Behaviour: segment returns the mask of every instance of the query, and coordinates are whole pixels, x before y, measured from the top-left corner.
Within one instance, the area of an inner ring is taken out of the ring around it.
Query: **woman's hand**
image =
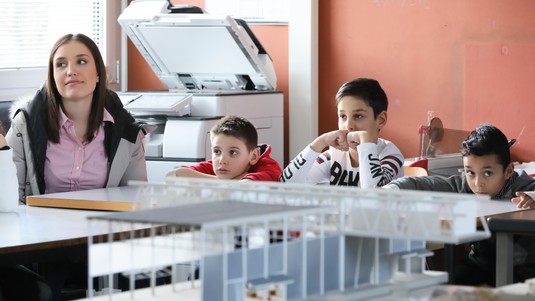
[[[7,144],[7,143],[3,135],[0,134],[0,148],[2,148],[8,145]]]

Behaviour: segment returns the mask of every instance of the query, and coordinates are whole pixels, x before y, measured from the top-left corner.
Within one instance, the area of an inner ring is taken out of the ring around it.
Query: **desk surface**
[[[491,231],[509,232],[513,232],[517,234],[535,234],[535,210],[524,210],[522,211],[512,212],[498,215],[490,218],[488,224]]]
[[[125,186],[123,187],[118,187],[97,189],[46,194],[40,195],[28,196],[26,200],[28,206],[36,206],[62,208],[98,210],[123,211],[137,210],[147,206],[138,194],[138,186]]]
[[[501,216],[504,214],[524,211],[527,209],[521,209],[517,208],[517,204],[513,203],[509,201],[482,200],[477,200],[477,212],[478,216],[490,217],[497,216]]]
[[[147,198],[139,193],[139,186],[125,186],[121,187],[107,188],[89,190],[55,193],[31,196],[27,197],[27,202],[29,206],[36,206],[62,208],[121,211],[128,211],[151,208],[150,200],[144,199]],[[477,202],[477,216],[488,216],[521,210],[516,208],[516,204],[509,201],[494,201],[486,199],[482,199]],[[158,189],[164,191],[163,187]]]
[[[87,217],[103,214],[107,214],[107,212],[97,211],[79,210],[35,207],[21,205],[15,212],[5,213],[0,213],[0,227],[2,231],[0,238],[0,255],[3,255],[27,251],[50,249],[58,247],[62,247],[78,245],[84,245],[87,243],[88,229],[88,224]],[[92,233],[106,233],[107,229],[103,228],[101,229],[94,229]]]

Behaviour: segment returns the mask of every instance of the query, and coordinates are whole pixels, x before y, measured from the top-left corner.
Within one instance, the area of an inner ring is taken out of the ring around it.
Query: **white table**
[[[109,214],[109,212],[35,207],[20,205],[15,212],[7,213],[0,213],[0,228],[2,232],[0,239],[0,265],[33,262],[49,258],[59,258],[66,255],[70,255],[74,252],[83,252],[87,253],[88,217],[103,214]],[[107,229],[95,229],[94,233],[107,233]]]

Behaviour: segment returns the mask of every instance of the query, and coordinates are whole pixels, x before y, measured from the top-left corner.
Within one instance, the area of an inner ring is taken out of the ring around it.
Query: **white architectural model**
[[[147,201],[141,208],[154,208],[140,211],[118,213],[90,218],[92,228],[101,228],[100,223],[107,223],[110,233],[106,239],[89,233],[89,286],[95,277],[107,276],[113,288],[114,275],[121,273],[129,279],[131,291],[91,298],[101,300],[193,300],[197,301],[284,300],[367,300],[446,282],[448,273],[425,271],[425,258],[433,253],[425,249],[426,241],[456,243],[485,238],[490,236],[485,220],[480,218],[484,231],[478,231],[476,224],[477,212],[475,196],[444,193],[301,185],[276,183],[211,180],[177,179],[166,184],[139,183],[139,198]],[[149,288],[135,290],[136,278],[141,272],[151,274],[151,284]],[[182,266],[187,266],[192,276],[197,266],[200,279],[187,281],[177,275]],[[171,271],[171,283],[167,285],[155,285],[158,273],[166,269]]]

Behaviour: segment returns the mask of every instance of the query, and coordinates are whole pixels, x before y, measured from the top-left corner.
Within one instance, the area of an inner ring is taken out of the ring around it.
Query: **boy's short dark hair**
[[[249,151],[251,151],[257,148],[258,140],[258,135],[255,126],[251,122],[246,119],[242,117],[232,115],[228,115],[222,119],[212,127],[211,132],[212,135],[222,134],[235,137],[243,141]]]
[[[339,89],[336,95],[336,104],[338,104],[342,97],[349,96],[360,98],[366,102],[370,106],[371,106],[374,112],[374,119],[383,111],[387,111],[388,105],[388,101],[387,96],[377,80],[366,78],[358,78],[345,83],[339,88]]]
[[[505,170],[511,161],[510,154],[510,145],[504,133],[494,126],[485,123],[480,125],[474,130],[469,135],[462,143],[461,148],[461,153],[463,157],[472,155],[481,157],[482,156],[494,154],[498,156],[498,160]]]

